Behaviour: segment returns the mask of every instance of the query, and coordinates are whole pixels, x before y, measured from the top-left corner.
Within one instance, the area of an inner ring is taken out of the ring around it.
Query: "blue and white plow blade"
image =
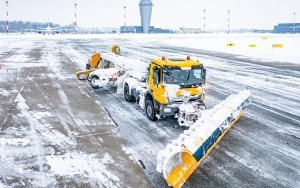
[[[210,110],[205,110],[201,112],[201,118],[199,119],[180,135],[178,139],[172,141],[172,143],[167,145],[165,149],[158,151],[156,171],[162,173],[169,186],[177,187],[181,187],[184,183],[205,158],[207,155],[223,137],[225,134],[244,112],[245,107],[251,103],[252,99],[251,93],[247,90],[244,90],[237,94],[230,96]]]

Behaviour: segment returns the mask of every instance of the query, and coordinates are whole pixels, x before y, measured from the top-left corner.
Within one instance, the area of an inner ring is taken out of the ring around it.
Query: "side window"
[[[158,69],[153,69],[153,83],[156,84],[160,83],[161,81],[161,71],[162,73],[161,68],[156,68]]]
[[[195,78],[201,79],[202,72],[201,69],[194,69],[193,73],[194,72],[193,74]]]
[[[160,67],[158,70],[158,83],[161,83],[162,79],[161,81],[162,75],[162,69]]]

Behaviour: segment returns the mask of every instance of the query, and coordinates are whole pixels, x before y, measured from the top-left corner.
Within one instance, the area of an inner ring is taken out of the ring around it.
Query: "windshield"
[[[163,71],[163,82],[166,84],[176,84],[182,86],[180,87],[185,87],[197,86],[202,85],[203,81],[203,68],[201,67],[195,67],[189,70],[175,69],[165,68]]]

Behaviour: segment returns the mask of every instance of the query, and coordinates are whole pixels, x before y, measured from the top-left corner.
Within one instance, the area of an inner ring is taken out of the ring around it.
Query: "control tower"
[[[149,33],[150,22],[151,18],[152,7],[153,5],[151,0],[141,0],[139,4],[140,8],[141,21],[141,25],[143,30],[143,33]]]

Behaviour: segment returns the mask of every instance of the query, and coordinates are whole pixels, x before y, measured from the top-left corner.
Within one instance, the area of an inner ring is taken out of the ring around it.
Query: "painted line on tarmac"
[[[257,101],[256,101],[251,104],[253,105],[266,110],[268,111],[276,114],[286,118],[296,122],[300,124],[300,121],[296,119],[290,117],[277,112],[261,106],[259,104],[255,104],[255,102],[257,103],[261,103]]]
[[[273,80],[278,82],[285,83],[297,86],[300,86],[300,82],[296,82],[282,79],[276,78],[268,77],[269,80]],[[225,70],[231,70],[233,72],[239,72],[243,70],[241,69],[228,67],[226,66],[215,65],[215,66],[210,65],[211,67],[215,67]]]

